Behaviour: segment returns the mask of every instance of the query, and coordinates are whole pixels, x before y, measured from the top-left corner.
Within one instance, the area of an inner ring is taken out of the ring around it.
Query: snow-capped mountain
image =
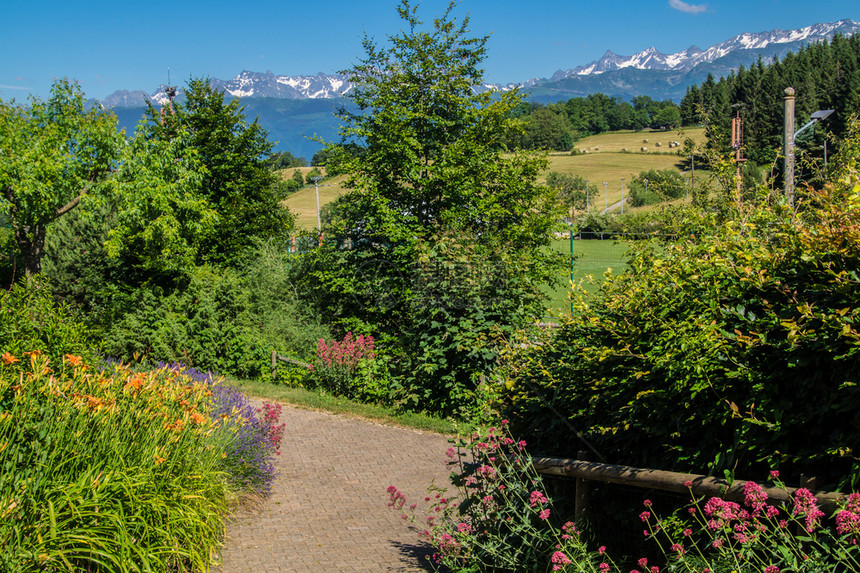
[[[694,45],[682,52],[666,55],[652,47],[631,56],[620,56],[608,50],[601,59],[569,70],[558,70],[549,81],[555,81],[573,76],[586,76],[624,69],[688,71],[703,63],[712,63],[733,53],[746,50],[756,51],[756,55],[769,48],[772,56],[795,49],[803,45],[831,39],[835,34],[852,35],[860,31],[860,22],[847,19],[836,22],[809,26],[801,29],[788,31],[776,30],[758,33],[745,33],[713,46],[704,51]]]
[[[860,32],[860,22],[846,19],[837,22],[813,25],[795,30],[775,30],[758,33],[745,33],[703,50],[695,46],[674,54],[664,54],[652,47],[631,56],[623,56],[607,51],[599,60],[567,70],[559,70],[549,79],[535,78],[519,83],[529,94],[530,98],[542,101],[580,96],[599,91],[613,96],[630,97],[637,95],[676,99],[682,96],[687,85],[701,81],[711,71],[716,77],[742,65],[750,65],[760,57],[766,60],[782,56],[807,44],[831,39],[835,34],[852,35]],[[353,88],[347,76],[319,74],[311,76],[277,75],[270,71],[263,73],[244,71],[231,80],[212,79],[212,84],[231,96],[245,99],[268,98],[297,100],[342,98]],[[104,99],[103,104],[111,108],[142,107],[148,102],[158,105],[167,102],[165,86],[160,86],[151,96],[141,91],[118,91]],[[518,84],[488,85],[475,86],[476,91],[496,90],[503,91],[511,89]],[[176,97],[182,97],[181,86]]]

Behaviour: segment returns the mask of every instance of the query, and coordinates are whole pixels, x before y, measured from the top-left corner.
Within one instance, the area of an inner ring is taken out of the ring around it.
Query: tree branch
[[[80,202],[83,196],[89,191],[90,185],[87,185],[81,192],[81,193],[65,205],[57,210],[56,216],[59,217],[65,214],[77,206]]]

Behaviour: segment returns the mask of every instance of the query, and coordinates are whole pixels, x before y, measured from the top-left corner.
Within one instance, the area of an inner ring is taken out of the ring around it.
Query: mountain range
[[[710,73],[717,79],[740,67],[752,65],[760,58],[767,63],[807,44],[828,40],[836,34],[851,35],[860,32],[860,22],[845,19],[837,22],[811,25],[797,30],[778,30],[742,34],[703,50],[695,46],[674,54],[664,54],[652,47],[631,56],[620,56],[609,50],[598,60],[566,70],[559,70],[549,78],[533,78],[517,84],[475,86],[476,90],[508,90],[520,85],[527,100],[545,103],[579,97],[598,92],[628,100],[636,95],[646,95],[658,100],[671,99],[678,102],[691,84],[702,84]],[[241,98],[247,117],[258,116],[261,124],[278,143],[277,148],[310,157],[321,145],[306,138],[312,134],[331,140],[337,132],[337,119],[332,114],[353,87],[345,75],[293,76],[244,71],[231,80],[211,79],[212,85],[233,97]],[[101,103],[115,111],[124,125],[132,128],[147,102],[160,106],[168,100],[163,84],[154,93],[120,90],[104,98]],[[183,98],[181,86],[176,97]]]

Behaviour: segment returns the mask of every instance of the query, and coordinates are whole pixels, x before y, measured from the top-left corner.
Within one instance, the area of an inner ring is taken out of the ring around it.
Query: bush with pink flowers
[[[692,499],[688,506],[661,520],[649,499],[639,516],[646,544],[657,544],[650,557],[624,558],[625,569],[609,557],[613,548],[587,542],[573,523],[561,519],[532,464],[524,442],[513,439],[504,421],[501,427],[478,433],[448,449],[448,464],[454,469],[451,480],[457,491],[449,494],[445,488],[430,487],[427,496],[415,503],[393,485],[388,488],[389,507],[401,513],[402,517],[420,528],[421,536],[433,547],[432,564],[439,569],[454,572],[503,572],[551,571],[605,573],[659,573],[664,572],[729,573],[847,572],[860,570],[860,494],[850,494],[832,516],[825,515],[808,489],[797,489],[790,504],[774,505],[760,485],[747,481],[743,504],[715,497]],[[776,470],[770,476],[781,487]]]

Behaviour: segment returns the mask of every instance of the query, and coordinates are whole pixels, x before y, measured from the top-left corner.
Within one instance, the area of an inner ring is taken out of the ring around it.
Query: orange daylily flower
[[[83,360],[81,356],[76,356],[69,354],[64,355],[64,360],[69,364],[74,367],[80,366],[83,364]]]
[[[7,351],[7,352],[0,357],[5,365],[9,365],[15,362],[19,362],[19,359],[14,356]]]

